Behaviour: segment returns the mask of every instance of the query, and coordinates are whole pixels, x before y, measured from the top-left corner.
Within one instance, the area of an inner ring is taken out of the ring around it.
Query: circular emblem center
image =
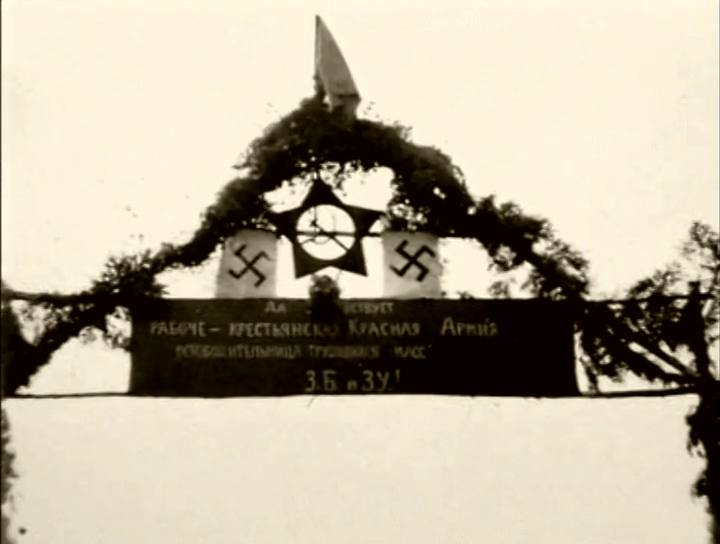
[[[351,249],[355,241],[355,223],[349,214],[336,206],[323,204],[307,209],[299,218],[296,225],[297,233],[297,239],[307,253],[318,259],[325,260],[333,260],[342,256]]]

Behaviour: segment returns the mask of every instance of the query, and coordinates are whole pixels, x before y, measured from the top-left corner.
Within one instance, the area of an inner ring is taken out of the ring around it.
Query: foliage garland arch
[[[219,191],[216,201],[205,210],[200,225],[187,243],[179,245],[165,244],[158,250],[110,258],[99,278],[88,289],[74,295],[20,293],[2,284],[2,396],[16,394],[62,345],[88,328],[98,329],[111,343],[127,348],[127,342],[112,331],[108,317],[138,297],[162,297],[164,289],[156,277],[166,270],[197,267],[206,261],[218,246],[240,228],[272,228],[267,219],[270,208],[265,195],[286,183],[291,184],[332,164],[336,166],[334,186],[340,188],[349,173],[384,167],[391,169],[393,196],[386,206],[387,228],[394,230],[421,230],[445,237],[452,236],[475,240],[487,251],[493,268],[502,274],[529,263],[530,271],[524,287],[535,297],[570,300],[578,303],[576,331],[580,333],[590,379],[599,374],[614,376],[624,368],[642,376],[682,386],[689,385],[701,393],[701,404],[690,419],[692,445],[702,444],[708,458],[707,469],[698,482],[696,492],[710,498],[710,509],[717,517],[718,499],[710,491],[718,481],[717,461],[720,444],[716,437],[718,381],[700,376],[653,349],[655,339],[627,325],[627,316],[604,305],[588,303],[588,262],[575,250],[556,236],[547,220],[527,215],[514,203],[497,204],[493,195],[477,199],[470,194],[461,170],[439,149],[412,143],[408,127],[363,119],[350,119],[327,110],[321,89],[315,95],[303,101],[299,107],[266,129],[262,135],[252,142],[239,168],[240,174]],[[27,341],[9,301],[24,299],[43,312],[44,328],[36,341]],[[628,338],[680,372],[665,372],[629,347]],[[495,285],[494,296],[509,296],[502,280]]]
[[[566,296],[585,294],[588,286],[587,263],[582,256],[556,237],[547,221],[526,215],[514,204],[497,205],[493,196],[476,200],[470,195],[462,172],[445,153],[434,147],[416,145],[410,139],[410,129],[398,123],[390,124],[364,119],[348,120],[340,114],[327,111],[321,92],[301,103],[300,107],[266,129],[265,133],[251,143],[243,161],[237,168],[244,174],[228,183],[219,194],[216,202],[206,210],[201,226],[186,245],[168,250],[164,256],[170,265],[194,266],[201,263],[221,241],[241,227],[268,226],[264,218],[269,208],[263,195],[332,163],[339,166],[334,187],[341,188],[347,173],[385,167],[393,172],[392,186],[393,196],[386,208],[388,227],[393,230],[423,230],[441,236],[451,236],[475,239],[485,247],[500,271],[508,271],[527,261],[538,269],[534,282],[535,294],[542,296]],[[546,250],[538,251],[535,244],[542,244]]]
[[[205,210],[199,227],[187,243],[179,245],[165,244],[158,250],[110,258],[101,275],[87,290],[71,295],[46,294],[26,296],[3,286],[3,300],[26,298],[46,307],[52,316],[30,360],[26,356],[21,371],[12,370],[20,365],[6,365],[4,393],[14,392],[48,361],[55,350],[90,326],[107,333],[107,316],[135,297],[162,296],[163,290],[156,277],[166,270],[197,267],[202,264],[225,239],[241,228],[272,227],[266,218],[270,208],[264,195],[287,183],[292,184],[329,164],[338,165],[334,185],[339,189],[350,172],[386,167],[394,173],[391,183],[393,195],[386,208],[387,227],[393,230],[421,230],[439,235],[475,239],[486,249],[497,271],[508,272],[527,262],[534,266],[526,286],[536,296],[556,298],[579,298],[588,291],[587,262],[579,253],[557,238],[546,220],[526,215],[514,204],[497,205],[493,196],[476,200],[470,194],[461,171],[446,154],[434,147],[417,145],[410,140],[410,129],[398,123],[389,124],[365,119],[348,119],[338,112],[328,112],[321,87],[313,96],[302,101],[299,107],[268,127],[261,136],[253,141],[238,168],[240,175],[221,188],[215,202]]]

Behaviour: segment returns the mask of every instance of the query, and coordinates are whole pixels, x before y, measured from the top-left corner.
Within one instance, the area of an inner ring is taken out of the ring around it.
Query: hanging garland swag
[[[421,230],[443,237],[463,237],[477,240],[487,251],[496,270],[506,273],[528,262],[533,268],[526,286],[536,296],[552,298],[580,298],[587,291],[587,262],[569,246],[555,237],[547,221],[526,215],[514,204],[496,205],[492,195],[476,201],[469,193],[462,172],[447,155],[434,147],[416,145],[409,140],[410,130],[402,125],[362,119],[351,119],[327,110],[321,90],[296,109],[265,130],[264,134],[251,143],[243,161],[236,166],[241,174],[219,192],[216,202],[205,211],[200,227],[185,245],[164,244],[158,251],[110,258],[101,277],[88,290],[75,295],[24,295],[3,286],[3,301],[22,298],[47,306],[53,317],[32,351],[36,355],[14,365],[4,364],[4,374],[13,374],[12,385],[5,380],[4,393],[11,394],[21,385],[25,385],[40,366],[48,361],[53,351],[89,326],[108,334],[107,316],[136,297],[161,296],[164,291],[156,278],[160,273],[172,269],[195,267],[203,263],[224,240],[242,228],[274,228],[268,220],[270,208],[264,194],[314,175],[328,165],[337,165],[332,188],[341,188],[347,174],[384,167],[392,171],[392,197],[385,210],[387,228],[399,231]]]

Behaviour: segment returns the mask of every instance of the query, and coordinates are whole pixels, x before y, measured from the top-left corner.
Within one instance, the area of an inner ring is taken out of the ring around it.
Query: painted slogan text
[[[576,393],[572,339],[572,325],[567,306],[547,301],[441,300],[351,300],[342,302],[344,318],[333,322],[313,322],[307,300],[146,300],[133,308],[133,364],[130,393],[149,395],[195,396],[273,396],[302,394],[420,393],[431,394],[552,396]]]

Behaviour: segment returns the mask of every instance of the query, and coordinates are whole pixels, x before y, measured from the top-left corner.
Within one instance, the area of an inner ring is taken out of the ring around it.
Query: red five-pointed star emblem
[[[367,275],[361,239],[366,236],[374,223],[382,216],[383,212],[347,205],[340,201],[328,185],[316,178],[313,183],[309,192],[299,207],[282,213],[271,214],[270,219],[276,226],[280,234],[284,235],[292,242],[296,277],[299,278],[329,266],[361,275]],[[341,241],[337,232],[327,230],[317,222],[312,224],[314,231],[312,238],[324,237],[328,242],[337,244],[344,252],[338,257],[329,259],[319,258],[308,253],[298,238],[298,221],[307,211],[320,206],[331,206],[343,211],[349,215],[354,225],[354,233],[349,233],[352,238],[349,244]]]

